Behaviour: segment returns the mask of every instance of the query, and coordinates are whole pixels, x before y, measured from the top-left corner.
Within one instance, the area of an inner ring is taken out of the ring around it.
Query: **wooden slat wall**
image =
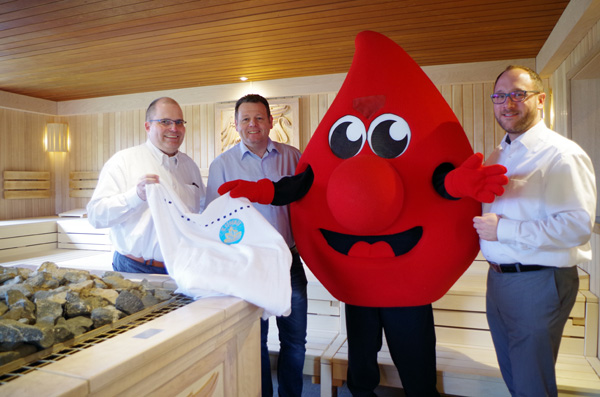
[[[446,84],[436,86],[440,91],[454,112],[457,118],[461,124],[475,152],[479,152],[483,153],[485,158],[492,152],[503,136],[504,132],[495,121],[493,113],[493,106],[488,96],[493,93],[493,82],[484,82],[482,83],[456,84]]]
[[[600,21],[598,21],[571,53],[550,77],[550,84],[553,89],[554,111],[555,116],[554,123],[554,129],[564,135],[571,137],[573,132],[571,129],[569,116],[570,112],[569,90],[569,77],[573,70],[580,66],[580,63],[596,49],[600,44]],[[582,268],[590,274],[590,291],[599,297],[600,293],[600,227],[597,226],[596,231],[592,238],[592,242],[593,260],[583,265]],[[596,97],[591,99],[598,101],[598,92],[595,92]],[[595,170],[598,177],[600,170],[597,166]],[[600,160],[596,156],[596,165]],[[577,140],[577,133],[573,138]]]
[[[47,117],[13,110],[0,109],[0,145],[1,149],[0,170],[29,166],[21,169],[26,170],[33,168],[50,170],[55,180],[59,181],[56,186],[57,202],[51,201],[42,208],[33,207],[24,203],[8,203],[0,199],[0,220],[48,215],[52,215],[73,209],[84,208],[88,201],[89,197],[71,197],[69,183],[71,172],[99,172],[106,161],[117,151],[143,142],[147,139],[144,127],[145,109],[106,113],[68,116],[51,118],[69,124],[70,150],[62,160],[52,156],[63,154],[44,153],[42,143],[43,131]],[[503,134],[494,121],[491,105],[487,99],[493,88],[493,82],[461,84],[443,84],[437,86],[463,125],[470,141],[476,150],[488,155]],[[182,150],[193,158],[205,175],[212,160],[218,155],[217,151],[215,127],[215,103],[183,106],[184,116],[188,122],[186,136]],[[305,148],[312,134],[336,96],[334,92],[301,96],[299,101],[300,111],[300,135],[299,144],[301,151]],[[17,137],[11,136],[9,132],[14,124],[22,133]]]
[[[54,164],[54,154],[44,152],[43,141],[46,123],[59,121],[56,117],[0,108],[0,178],[4,171],[44,171],[51,172]],[[0,220],[49,215],[54,213],[55,198],[45,199],[9,200],[0,197]]]
[[[550,81],[553,88],[555,111],[555,118],[554,122],[555,130],[566,136],[570,136],[572,133],[569,122],[570,105],[568,95],[569,90],[567,88],[569,83],[568,78],[569,73],[575,68],[579,66],[580,62],[588,56],[593,49],[600,45],[600,20],[588,33],[585,37],[552,75]],[[596,234],[592,241],[593,245],[594,257],[593,261],[582,266],[590,275],[590,291],[597,295],[600,295],[600,235]],[[596,169],[596,174],[600,174],[600,169]]]

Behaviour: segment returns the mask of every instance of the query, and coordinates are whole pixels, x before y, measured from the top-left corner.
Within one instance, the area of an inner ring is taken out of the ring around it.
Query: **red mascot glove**
[[[493,202],[496,196],[501,196],[504,192],[503,185],[508,184],[508,179],[505,174],[507,170],[504,166],[500,165],[482,166],[483,156],[481,153],[475,153],[464,161],[460,166],[447,174],[444,182],[446,190],[451,196],[459,198],[466,197],[470,197],[478,201],[488,203]]]
[[[270,180],[265,178],[255,182],[240,180],[235,180],[224,183],[218,189],[218,193],[222,195],[228,192],[232,198],[246,197],[248,199],[252,202],[263,204],[270,204],[273,200],[275,191],[273,182]]]

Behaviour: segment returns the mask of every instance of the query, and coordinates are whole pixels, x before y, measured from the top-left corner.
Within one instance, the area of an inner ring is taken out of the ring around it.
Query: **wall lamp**
[[[68,124],[64,123],[48,123],[46,126],[45,147],[47,152],[68,152],[69,147]]]

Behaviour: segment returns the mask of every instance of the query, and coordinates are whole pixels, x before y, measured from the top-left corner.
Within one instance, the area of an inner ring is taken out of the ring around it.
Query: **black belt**
[[[492,262],[488,261],[488,262],[493,270],[498,273],[513,273],[533,271],[541,270],[551,268],[547,266],[537,265],[523,265],[520,263],[503,264],[499,264]]]
[[[148,266],[158,267],[161,268],[165,268],[164,262],[152,260],[146,260],[142,258],[133,256],[131,255],[118,253],[121,255],[138,263]]]

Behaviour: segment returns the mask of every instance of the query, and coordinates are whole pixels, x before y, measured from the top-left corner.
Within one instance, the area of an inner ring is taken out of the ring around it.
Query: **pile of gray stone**
[[[172,291],[152,286],[145,280],[140,283],[127,280],[119,272],[105,272],[101,277],[84,270],[61,268],[51,262],[45,262],[36,270],[19,267],[0,267],[0,366],[4,364],[71,339],[96,328],[111,324],[120,319],[171,298]]]

